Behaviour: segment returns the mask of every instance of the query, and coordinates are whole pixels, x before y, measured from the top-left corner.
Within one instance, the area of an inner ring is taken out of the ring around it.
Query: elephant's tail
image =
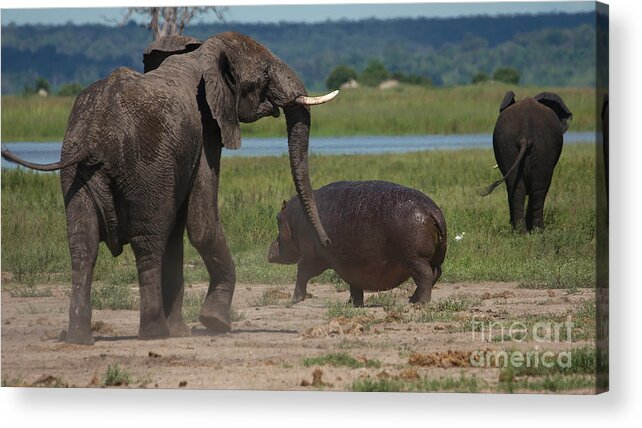
[[[506,174],[500,179],[492,183],[481,195],[483,197],[488,195],[493,192],[495,188],[499,186],[514,170],[521,162],[526,153],[528,149],[532,144],[530,141],[523,137],[520,142],[520,149],[517,157],[515,161]]]
[[[1,156],[5,159],[31,169],[42,171],[52,171],[59,170],[78,163],[86,159],[88,154],[82,151],[73,158],[64,162],[57,162],[46,164],[39,164],[27,161],[19,157],[8,149],[3,143],[2,145]]]

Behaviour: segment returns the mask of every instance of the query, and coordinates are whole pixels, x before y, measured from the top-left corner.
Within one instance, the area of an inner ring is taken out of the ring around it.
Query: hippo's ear
[[[283,215],[279,215],[278,217],[279,237],[285,241],[288,242],[292,240],[292,234],[291,230],[287,221]]]
[[[559,118],[562,125],[562,132],[565,133],[569,126],[568,122],[572,119],[572,114],[560,96],[554,93],[548,92],[542,92],[534,97],[535,100],[553,110]]]
[[[504,111],[507,108],[515,103],[515,96],[514,92],[509,90],[505,95],[500,105],[499,111],[500,113]]]

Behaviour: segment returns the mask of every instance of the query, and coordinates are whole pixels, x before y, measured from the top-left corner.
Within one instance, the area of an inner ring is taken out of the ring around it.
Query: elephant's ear
[[[215,51],[212,60],[214,65],[210,65],[203,73],[203,78],[205,86],[205,95],[212,117],[217,123],[220,129],[222,142],[223,146],[228,149],[237,149],[241,147],[240,132],[240,125],[238,112],[240,97],[240,89],[228,58],[223,49]]]
[[[542,92],[534,97],[535,100],[553,110],[559,118],[562,125],[562,133],[566,132],[569,126],[569,121],[572,120],[572,114],[560,96],[554,93],[546,92]]]
[[[178,35],[171,35],[169,36],[165,36],[151,43],[144,51],[143,56],[144,72],[146,73],[159,67],[162,62],[169,56],[179,54],[190,52],[198,48],[203,43],[199,40],[188,36]]]
[[[507,108],[515,103],[515,96],[514,92],[509,90],[505,95],[500,105],[499,111],[500,113],[504,111]]]

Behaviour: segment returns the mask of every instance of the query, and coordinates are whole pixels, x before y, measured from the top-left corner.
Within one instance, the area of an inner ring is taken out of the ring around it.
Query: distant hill
[[[233,30],[250,35],[268,47],[290,65],[302,78],[310,90],[322,90],[327,76],[336,65],[345,64],[361,71],[372,58],[380,59],[390,71],[430,77],[436,85],[466,84],[476,72],[492,73],[499,66],[509,66],[520,70],[522,84],[545,86],[591,86],[595,84],[595,17],[593,13],[561,14],[563,13],[490,17],[431,18],[348,21],[333,21],[311,24],[296,23],[260,24],[219,23],[194,25],[187,28],[186,34],[202,39],[219,32]],[[103,25],[8,25],[2,27],[2,94],[17,93],[40,76],[47,79],[54,88],[64,83],[77,82],[86,85],[105,76],[117,66],[126,66],[142,71],[142,51],[151,41],[151,34],[143,27],[132,22],[122,27]]]

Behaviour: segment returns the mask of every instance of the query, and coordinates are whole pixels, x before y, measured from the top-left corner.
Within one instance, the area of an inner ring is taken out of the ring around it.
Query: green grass
[[[102,309],[119,310],[133,310],[138,309],[139,305],[138,300],[133,294],[129,285],[121,283],[110,283],[98,282],[93,284],[91,292],[91,304],[93,309],[104,310]]]
[[[500,188],[486,198],[479,197],[477,191],[498,177],[492,150],[485,149],[423,152],[404,154],[338,156],[312,156],[310,162],[312,180],[315,187],[339,180],[384,179],[422,190],[441,206],[448,225],[448,251],[441,281],[514,281],[570,289],[594,286],[595,266],[594,148],[588,145],[566,145],[556,169],[545,207],[546,228],[543,232],[524,235],[513,232],[509,225],[505,190]],[[277,234],[275,217],[283,200],[295,194],[286,157],[263,158],[226,158],[222,160],[222,175],[219,199],[221,217],[237,268],[237,281],[244,283],[283,284],[294,286],[297,266],[267,263],[267,248]],[[58,175],[38,174],[15,170],[2,170],[2,270],[12,273],[13,283],[69,283],[70,267],[64,210]],[[95,281],[115,285],[131,285],[137,281],[135,262],[131,249],[127,246],[120,257],[114,258],[102,244],[94,274]],[[208,282],[207,272],[199,256],[186,240],[186,282]],[[340,283],[331,270],[319,279]],[[466,232],[463,240],[455,241],[454,236]]]
[[[360,308],[354,307],[351,303],[343,302],[333,301],[327,303],[327,309],[326,314],[327,318],[331,319],[339,317],[349,318],[360,317],[367,317],[369,312],[364,308]]]
[[[475,377],[467,377],[462,374],[460,377],[445,377],[434,379],[426,377],[415,380],[389,379],[374,379],[369,377],[357,380],[353,382],[351,390],[357,392],[433,392],[437,391],[460,392],[478,392],[484,383]]]
[[[105,375],[101,378],[102,385],[107,386],[126,386],[132,383],[132,379],[131,375],[127,369],[122,369],[117,362],[114,366],[110,365],[107,368]]]
[[[555,91],[562,97],[574,115],[570,130],[575,131],[594,130],[595,114],[595,93],[592,89],[578,88],[516,87],[489,81],[483,84],[451,87],[427,88],[415,86],[401,85],[397,88],[383,91],[378,89],[364,87],[352,90],[344,90],[329,104],[312,108],[312,136],[364,135],[404,135],[468,133],[490,133],[497,118],[499,105],[507,89],[514,90],[518,99],[545,91]],[[2,141],[41,141],[62,140],[73,101],[71,97],[37,97],[3,96],[2,101]],[[285,136],[286,129],[284,115],[276,119],[267,118],[251,124],[242,124],[242,132],[245,137],[270,137]]]
[[[305,367],[309,367],[317,365],[326,365],[334,367],[339,367],[360,368],[364,367],[371,368],[377,368],[381,367],[381,362],[375,359],[374,360],[368,359],[359,360],[345,353],[332,353],[317,357],[304,358],[303,363]]]

